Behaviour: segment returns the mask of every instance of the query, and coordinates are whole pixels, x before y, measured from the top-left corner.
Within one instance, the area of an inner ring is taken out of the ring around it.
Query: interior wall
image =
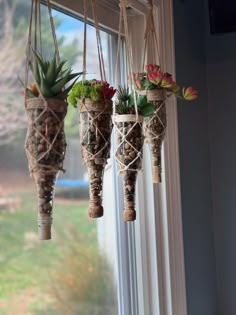
[[[211,168],[209,138],[208,109],[207,70],[207,59],[206,40],[205,5],[204,0],[191,0],[187,1],[181,0],[173,0],[174,6],[174,22],[176,58],[176,79],[179,84],[187,86],[192,84],[199,92],[199,100],[191,102],[178,101],[178,110],[179,138],[181,184],[184,238],[186,277],[187,299],[188,315],[215,315],[217,310],[217,296],[216,269],[214,243],[213,209],[211,183]]]
[[[235,297],[236,287],[236,220],[236,125],[236,102],[235,98],[236,82],[235,76],[236,72],[236,33],[229,33],[221,35],[211,35],[207,29],[207,67],[208,89],[209,119],[211,162],[212,189],[213,197],[214,219],[215,243],[217,270],[218,292],[218,315],[236,315],[236,301]]]

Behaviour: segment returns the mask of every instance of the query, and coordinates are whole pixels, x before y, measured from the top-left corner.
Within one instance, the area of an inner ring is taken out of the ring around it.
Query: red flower
[[[148,64],[147,66],[146,64],[144,71],[148,72],[146,73],[157,72],[160,68],[160,66],[152,64]]]
[[[34,84],[29,85],[28,89],[33,93],[35,97],[38,97],[39,96],[39,92],[38,87],[36,83],[32,83]],[[26,92],[26,97],[30,97],[29,93]]]
[[[116,90],[112,87],[110,86],[108,82],[101,82],[97,84],[101,84],[103,85],[103,89],[102,89],[101,93],[105,99],[109,100],[112,99],[112,98],[116,92]]]
[[[142,85],[140,80],[136,80],[135,83],[138,89],[141,89]]]
[[[150,82],[156,85],[159,85],[160,84],[163,77],[163,74],[160,69],[158,71],[152,72],[148,74],[148,78]]]
[[[168,88],[170,88],[176,84],[173,80],[172,78],[173,77],[165,73],[162,78],[161,85],[161,87]]]
[[[191,87],[185,88],[183,88],[183,98],[186,100],[193,100],[197,98],[198,97],[198,93],[197,90],[194,89],[194,88],[190,86]]]

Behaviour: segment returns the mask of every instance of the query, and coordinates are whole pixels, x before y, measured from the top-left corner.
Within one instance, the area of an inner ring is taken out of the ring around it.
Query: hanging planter
[[[102,50],[102,45],[98,21],[97,17],[96,0],[84,0],[84,39],[83,68],[83,80],[75,84],[68,98],[68,103],[73,106],[79,108],[80,126],[80,140],[82,151],[82,156],[85,164],[88,169],[89,183],[90,181],[89,190],[90,200],[88,213],[91,218],[98,218],[103,216],[102,195],[103,177],[105,165],[107,164],[107,160],[110,156],[112,124],[112,102],[111,100],[116,91],[106,82],[105,67]],[[96,32],[98,59],[99,63],[100,75],[101,80],[86,80],[87,66],[86,62],[87,46],[87,16],[89,4],[91,4],[91,6]]]
[[[149,103],[153,105],[155,109],[154,113],[149,117],[145,119],[144,127],[145,141],[150,144],[152,165],[153,183],[159,183],[162,181],[161,174],[162,170],[161,155],[161,150],[166,131],[167,124],[166,107],[166,102],[167,98],[173,95],[179,98],[187,100],[193,100],[197,98],[197,91],[191,87],[182,89],[173,79],[171,74],[167,73],[163,73],[158,65],[149,64],[145,68],[145,72],[132,74],[135,84],[135,88],[138,94],[146,96]]]
[[[29,163],[29,168],[36,185],[38,204],[38,217],[39,239],[51,239],[51,229],[53,205],[54,187],[58,171],[63,170],[63,164],[66,148],[66,143],[64,129],[64,121],[67,111],[67,102],[64,100],[74,83],[72,83],[69,87],[65,88],[66,84],[73,79],[78,77],[81,73],[72,74],[69,69],[64,76],[61,71],[64,61],[57,66],[55,56],[52,61],[44,61],[42,57],[35,53],[35,68],[30,64],[31,70],[36,80],[37,77],[36,83],[26,88],[26,96],[25,105],[28,118],[28,130],[25,144],[25,148]]]
[[[67,105],[64,101],[51,98],[44,100],[40,98],[30,98],[26,100],[26,109],[29,120],[28,131],[26,139],[25,147],[29,163],[29,166],[31,173],[36,185],[38,204],[38,216],[39,238],[42,239],[51,239],[51,229],[54,191],[54,187],[57,175],[59,170],[62,170],[66,147],[66,143],[64,131],[64,120],[67,110]]]
[[[161,175],[162,171],[161,150],[165,135],[167,126],[166,101],[169,97],[173,95],[179,98],[187,100],[192,100],[197,98],[197,91],[191,87],[182,89],[173,79],[171,74],[162,71],[159,65],[149,63],[145,66],[146,61],[160,64],[160,60],[157,33],[153,13],[153,0],[147,0],[146,3],[147,8],[146,19],[146,27],[144,39],[144,48],[142,66],[143,72],[134,73],[131,77],[134,83],[136,92],[142,95],[146,95],[148,102],[152,103],[155,109],[154,113],[149,118],[145,119],[144,126],[145,141],[150,144],[153,179],[153,183],[161,183],[162,180]]]
[[[153,104],[148,103],[146,96],[138,97],[135,93],[129,94],[128,88],[123,88],[119,87],[115,104],[115,108],[116,114],[114,118],[116,129],[117,146],[116,153],[116,158],[119,170],[123,178],[124,206],[123,219],[126,221],[133,221],[136,219],[135,200],[135,194],[137,174],[142,166],[142,151],[144,139],[142,125],[144,116],[147,116],[152,114],[154,110]]]
[[[76,80],[81,73],[72,74],[71,69],[62,69],[66,61],[59,62],[59,56],[49,0],[47,0],[47,4],[50,18],[55,48],[55,54],[52,60],[48,61],[44,60],[41,54],[42,49],[37,44],[37,37],[41,32],[41,26],[33,22],[33,16],[35,16],[35,20],[40,21],[37,16],[40,12],[40,1],[32,1],[32,5],[27,50],[26,70],[25,83],[25,108],[28,118],[28,130],[25,143],[25,148],[29,164],[29,170],[35,182],[37,194],[38,214],[38,225],[39,239],[46,240],[51,239],[51,230],[53,206],[54,188],[57,175],[60,170],[63,170],[63,164],[66,148],[66,142],[64,130],[64,121],[67,111],[67,105],[66,98],[75,81],[68,86],[69,82],[74,79]],[[34,82],[28,86],[29,76]],[[31,36],[34,40],[34,45],[31,47]],[[33,24],[35,28],[32,36],[32,29]],[[40,54],[37,51],[37,47],[39,48]]]
[[[108,83],[95,80],[85,80],[75,84],[68,98],[69,103],[74,106],[78,106],[80,114],[80,141],[82,149],[82,154],[84,163],[88,169],[89,180],[90,184],[89,188],[90,192],[89,213],[89,217],[96,218],[103,216],[102,195],[102,190],[104,169],[108,159],[110,156],[111,140],[112,124],[112,103],[111,99],[116,92]]]
[[[144,126],[144,130],[145,140],[150,146],[152,167],[153,183],[161,183],[162,179],[161,177],[162,169],[161,153],[162,145],[165,136],[167,124],[166,107],[166,90],[159,88],[156,89],[140,91],[138,92],[142,95],[143,94],[147,96],[147,100],[153,104],[155,111],[151,117],[145,119]]]
[[[123,176],[124,209],[123,216],[124,221],[133,221],[136,219],[135,202],[135,192],[136,186],[137,172],[141,169],[142,163],[142,152],[143,142],[142,125],[143,117],[136,117],[136,115],[118,115],[114,117],[117,130],[117,146],[116,157],[121,175]]]

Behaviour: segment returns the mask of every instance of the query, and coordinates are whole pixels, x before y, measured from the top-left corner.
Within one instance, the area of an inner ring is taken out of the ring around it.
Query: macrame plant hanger
[[[120,48],[122,29],[122,22],[123,22],[126,46],[128,75],[130,79],[129,82],[131,93],[133,93],[134,99],[135,114],[120,114],[116,113],[116,109],[114,109],[114,122],[116,133],[117,144],[115,157],[118,165],[119,171],[123,178],[124,207],[123,218],[126,221],[133,221],[136,219],[135,200],[135,195],[137,175],[142,166],[142,154],[143,140],[142,127],[143,117],[139,115],[138,110],[136,94],[134,88],[133,75],[132,77],[133,68],[131,44],[129,35],[127,14],[128,0],[120,0],[120,16],[119,31],[118,46],[116,70],[116,80],[117,82],[118,70],[118,63]]]
[[[80,115],[80,137],[82,152],[82,156],[85,164],[88,170],[89,182],[89,193],[90,197],[89,206],[89,216],[92,218],[98,218],[103,216],[102,195],[104,169],[110,155],[112,124],[112,101],[105,98],[101,99],[102,100],[94,101],[89,98],[83,97],[80,99],[78,104]],[[98,55],[101,84],[106,83],[106,78],[101,39],[98,20],[96,12],[96,0],[91,0],[91,5],[93,17],[95,25]],[[83,80],[87,79],[86,78],[87,34],[87,28],[88,8],[89,0],[84,0],[84,42],[83,65]]]
[[[147,100],[153,104],[155,108],[155,112],[152,116],[145,119],[144,124],[144,129],[145,141],[150,145],[152,165],[153,183],[161,183],[161,150],[163,141],[165,136],[167,123],[166,110],[166,94],[164,89],[157,88],[152,90],[139,91],[140,94],[146,94]],[[146,28],[144,40],[144,49],[142,67],[143,71],[148,72],[152,66],[159,65],[160,68],[160,59],[158,41],[156,29],[154,21],[153,10],[153,4],[152,0],[148,0],[147,3]],[[145,68],[145,63],[147,65]]]
[[[67,103],[63,100],[52,98],[47,98],[42,95],[40,86],[36,77],[38,69],[37,65],[36,54],[42,56],[41,8],[40,7],[40,0],[31,0],[31,7],[28,40],[26,50],[25,87],[25,108],[28,118],[28,130],[25,143],[25,148],[29,164],[30,173],[34,180],[36,186],[37,196],[37,203],[39,240],[45,240],[51,239],[51,230],[53,206],[54,190],[55,183],[58,172],[63,169],[63,163],[65,155],[66,145],[64,130],[64,120],[67,110]],[[60,60],[54,25],[52,15],[51,5],[49,0],[46,3],[48,11],[54,46],[57,64],[59,64]],[[30,97],[30,88],[38,93],[38,97]],[[34,83],[28,87],[30,69],[32,73],[32,79]]]

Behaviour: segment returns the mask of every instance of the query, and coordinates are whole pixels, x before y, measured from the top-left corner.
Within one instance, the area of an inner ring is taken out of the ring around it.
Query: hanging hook
[[[132,7],[132,1],[128,0],[120,0],[119,5],[120,8],[123,2],[124,3],[124,7],[127,9]]]
[[[147,3],[146,3],[148,10],[152,11],[153,9],[153,4],[152,0],[147,0]]]

